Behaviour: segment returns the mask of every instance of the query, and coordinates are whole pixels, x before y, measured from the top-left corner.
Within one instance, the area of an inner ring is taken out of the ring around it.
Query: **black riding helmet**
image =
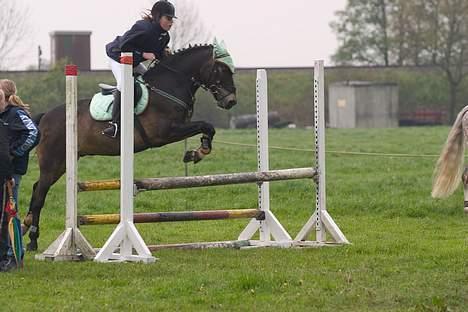
[[[163,16],[167,16],[173,18],[177,18],[175,15],[175,8],[173,4],[166,0],[161,0],[156,2],[153,6],[151,10],[151,14],[154,20],[158,20]]]

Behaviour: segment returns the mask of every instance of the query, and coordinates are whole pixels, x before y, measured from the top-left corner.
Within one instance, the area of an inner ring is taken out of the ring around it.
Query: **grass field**
[[[430,196],[432,172],[436,157],[409,157],[342,154],[333,151],[428,155],[438,154],[448,132],[448,127],[426,128],[327,130],[327,203],[329,212],[353,245],[318,249],[274,249],[174,251],[168,250],[157,252],[158,263],[150,265],[135,264],[53,263],[35,261],[32,254],[27,254],[24,271],[0,276],[5,294],[0,301],[3,310],[82,311],[118,311],[122,310],[161,311],[468,311],[468,217],[463,215],[463,197],[461,189],[447,200],[433,200]],[[140,194],[135,202],[135,211],[166,211],[256,207],[256,185],[244,185],[197,189],[149,192]],[[160,243],[227,240],[235,239],[248,220],[229,220],[162,224],[137,225],[146,243]],[[213,154],[200,163],[189,167],[190,175],[256,170],[256,152],[254,148],[225,144],[219,141],[255,144],[255,131],[223,131],[216,135]],[[271,183],[271,208],[293,237],[297,234],[314,209],[314,189],[309,180]],[[183,143],[141,153],[136,156],[135,177],[153,177],[183,175]],[[50,192],[42,215],[40,251],[44,250],[64,229],[64,178]],[[80,160],[80,180],[119,177],[119,158],[90,157]],[[80,214],[118,212],[118,191],[79,194]],[[270,146],[291,147],[309,149],[313,147],[313,132],[309,130],[270,130]],[[311,166],[314,157],[312,152],[291,151],[271,148],[270,153],[270,168],[275,169]],[[84,234],[94,246],[101,246],[113,230],[114,226],[82,227]],[[32,184],[39,172],[32,158],[30,171],[23,181],[20,208],[24,215]],[[189,142],[192,147],[198,146],[198,138]]]

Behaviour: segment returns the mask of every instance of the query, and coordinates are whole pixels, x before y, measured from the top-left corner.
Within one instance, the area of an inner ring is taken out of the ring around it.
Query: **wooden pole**
[[[298,168],[292,169],[274,170],[262,172],[249,172],[213,175],[182,177],[151,178],[135,180],[135,185],[139,191],[162,190],[184,188],[200,187],[224,185],[237,184],[254,183],[272,181],[277,181],[297,179],[312,178],[316,177],[316,169],[312,168]],[[116,190],[120,188],[120,180],[104,180],[102,181],[90,181],[77,183],[80,191]]]

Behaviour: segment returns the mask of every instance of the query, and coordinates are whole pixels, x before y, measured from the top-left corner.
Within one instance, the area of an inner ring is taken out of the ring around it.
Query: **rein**
[[[188,112],[188,118],[192,117],[193,111],[193,105],[195,101],[193,96],[190,91],[190,93],[192,98],[192,102],[189,104],[186,103],[180,99],[168,93],[149,84],[145,81],[140,79],[138,77],[134,79],[144,85],[151,91],[168,99],[172,101],[180,106]]]
[[[154,64],[154,66],[160,66],[165,68],[170,71],[187,80],[190,80],[195,86],[200,87],[206,91],[210,92],[212,95],[219,94],[219,90],[220,88],[217,84],[213,83],[208,86],[194,77],[193,76],[189,78],[183,73],[163,63],[159,59],[155,59],[150,63],[149,67]],[[214,72],[213,68],[212,68],[209,76],[208,81],[209,83],[212,79]],[[189,89],[189,94],[191,95],[192,101],[192,107],[195,100],[193,93]],[[219,99],[216,100],[219,102],[221,101],[230,94],[227,93]],[[153,89],[153,87],[149,86],[150,89]]]

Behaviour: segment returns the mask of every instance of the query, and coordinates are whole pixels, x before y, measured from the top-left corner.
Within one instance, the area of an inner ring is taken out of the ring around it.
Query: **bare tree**
[[[201,19],[200,16],[198,7],[195,1],[191,0],[174,0],[172,1],[176,8],[176,15],[177,17],[171,30],[171,38],[170,47],[173,51],[177,49],[183,48],[191,44],[201,44],[210,42],[213,36]]]
[[[28,11],[22,7],[14,0],[0,0],[0,69],[5,69],[18,61],[24,54],[24,40],[29,33],[30,29],[28,21]]]
[[[339,21],[332,22],[330,25],[337,35],[339,46],[336,53],[332,57],[335,63],[340,64],[371,64],[388,66],[391,62],[391,45],[392,41],[390,35],[391,25],[390,14],[394,5],[394,1],[384,0],[349,0],[346,9],[335,13]]]

